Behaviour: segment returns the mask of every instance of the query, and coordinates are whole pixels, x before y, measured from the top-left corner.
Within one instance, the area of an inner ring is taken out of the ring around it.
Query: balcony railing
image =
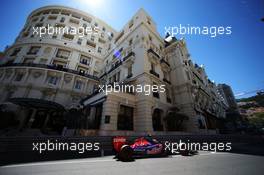
[[[171,84],[171,82],[165,78],[163,78],[163,81],[169,84]]]
[[[164,63],[168,66],[170,67],[170,65],[163,57],[160,61],[161,64]]]
[[[150,70],[150,73],[159,78],[159,74],[154,71],[155,70]]]
[[[122,65],[125,60],[129,59],[129,57],[134,56],[135,56],[135,53],[134,52],[130,52],[127,56],[123,58],[123,61],[120,61],[115,64],[108,72],[109,74],[111,72],[121,65]]]
[[[117,63],[107,72],[110,73],[111,72],[121,65],[122,65],[122,62],[121,61]]]
[[[80,63],[85,65],[89,66],[89,62],[85,61],[80,61]]]
[[[76,70],[74,70],[60,66],[54,65],[39,64],[31,63],[13,63],[11,64],[6,64],[0,65],[0,67],[8,67],[19,66],[32,67],[36,67],[40,68],[56,70],[70,73],[86,77],[92,79],[97,80],[98,82],[99,78],[93,75],[92,75],[85,73],[80,72]]]
[[[105,72],[99,77],[100,79],[106,75],[108,74]]]
[[[57,53],[56,57],[59,58],[67,60],[69,57],[68,56],[58,55]]]
[[[130,54],[126,54],[128,55],[124,57],[123,60],[124,61],[125,61],[131,57],[131,56],[135,56],[135,53],[133,52],[128,53]]]
[[[151,47],[150,50],[149,48],[147,52],[150,53],[152,53],[154,55],[158,58],[160,58],[160,57]]]

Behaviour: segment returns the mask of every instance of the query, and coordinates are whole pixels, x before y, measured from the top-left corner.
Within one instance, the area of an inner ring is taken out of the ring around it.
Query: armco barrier
[[[30,162],[48,160],[68,159],[77,158],[81,158],[92,157],[96,156],[109,155],[113,154],[112,141],[113,136],[90,136],[88,137],[6,137],[0,138],[0,165],[16,163],[21,162]],[[179,140],[193,142],[205,142],[209,143],[214,142],[230,142],[234,145],[243,144],[255,144],[264,143],[263,138],[259,136],[237,135],[217,135],[172,135],[152,136],[160,141],[178,142]],[[88,151],[84,153],[79,153],[75,151],[46,151],[40,154],[40,153],[36,151],[32,151],[33,147],[33,143],[47,142],[47,140],[60,142],[67,143],[85,143],[89,142],[93,143],[98,142],[100,143],[100,151]],[[127,137],[130,141],[138,137],[136,136],[130,136],[132,137]]]

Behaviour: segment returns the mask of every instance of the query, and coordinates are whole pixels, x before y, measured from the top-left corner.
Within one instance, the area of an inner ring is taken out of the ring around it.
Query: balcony
[[[135,53],[133,52],[129,52],[123,59],[123,61],[124,65],[128,67],[134,63],[135,59]]]
[[[121,65],[122,65],[122,64],[121,60],[120,62],[118,62],[107,72],[110,73],[111,72]]]
[[[65,64],[67,64],[69,61],[68,57],[67,60],[64,56],[64,58],[60,57],[54,57],[53,60],[53,62],[59,62]]]
[[[81,64],[88,65],[89,67],[89,62],[87,61],[80,61]]]
[[[63,71],[66,67],[66,65],[64,65],[54,64],[55,67],[56,65],[56,69],[59,70]]]
[[[160,61],[160,64],[163,65],[170,67],[170,65],[163,57]]]
[[[159,59],[160,59],[160,57],[151,47],[150,50],[149,48],[147,52],[152,54]]]
[[[130,52],[127,56],[123,58],[123,61],[120,61],[115,64],[108,72],[109,74],[111,72],[124,63],[129,62],[127,61],[131,58],[129,57],[134,57],[135,55],[135,53],[134,52]],[[115,55],[112,56],[115,57]]]
[[[68,60],[69,56],[68,56],[57,54],[56,57],[57,58],[65,60]]]
[[[63,39],[71,41],[74,39],[74,35],[68,34],[65,33],[62,37]]]
[[[89,69],[90,67],[90,63],[87,61],[83,61],[81,60],[78,65],[78,66]]]
[[[72,18],[68,21],[71,23],[77,25],[79,25],[80,22],[78,22],[80,21]]]
[[[62,67],[63,66],[51,65],[42,64],[28,63],[14,63],[10,64],[6,64],[0,65],[0,67],[17,67],[15,66],[20,67],[35,67],[39,68],[48,69],[54,70],[61,71],[74,74],[86,77],[87,78],[93,79],[94,80],[99,81],[99,78],[93,75],[88,74],[86,73],[82,73],[76,70],[74,70]]]
[[[159,78],[159,74],[154,71],[155,70],[150,70],[150,74],[152,74],[158,78]]]
[[[128,60],[129,58],[135,56],[135,53],[133,52],[128,53],[130,54],[126,54],[128,55],[124,57],[123,60],[124,61]]]
[[[107,75],[107,73],[105,71],[99,78],[101,79],[103,77]]]
[[[169,84],[171,84],[171,82],[165,78],[163,78],[163,81]]]
[[[87,40],[87,44],[86,42],[87,46],[94,48],[96,48],[96,44],[92,41]]]

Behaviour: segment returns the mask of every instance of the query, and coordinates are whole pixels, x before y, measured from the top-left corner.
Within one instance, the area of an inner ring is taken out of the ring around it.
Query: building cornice
[[[50,5],[48,6],[44,6],[37,9],[31,12],[28,16],[27,20],[31,18],[34,14],[44,10],[55,9],[64,10],[68,10],[76,13],[83,16],[87,17],[92,18],[99,21],[99,22],[103,24],[107,27],[114,31],[116,34],[117,32],[118,31],[111,26],[99,18],[89,13],[85,12],[81,10],[70,7],[59,5]]]

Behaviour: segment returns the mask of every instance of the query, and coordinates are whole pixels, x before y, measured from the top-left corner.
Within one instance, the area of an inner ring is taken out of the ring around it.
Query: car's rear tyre
[[[121,149],[118,155],[119,160],[127,162],[125,161],[132,161],[133,159],[133,149],[128,145],[123,145],[121,148]]]

